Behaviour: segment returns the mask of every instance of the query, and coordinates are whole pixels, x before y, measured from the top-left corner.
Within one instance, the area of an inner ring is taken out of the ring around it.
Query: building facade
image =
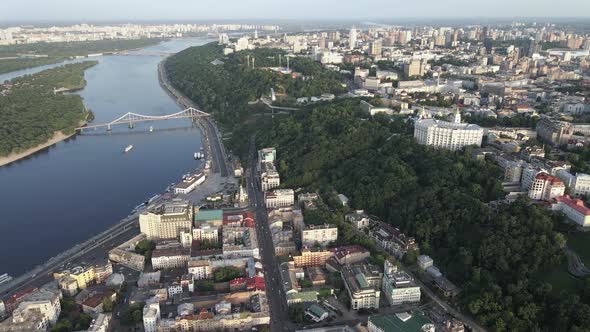
[[[413,279],[405,272],[397,270],[397,267],[390,262],[386,260],[384,264],[383,287],[383,291],[391,306],[406,304],[407,303],[415,303],[420,302],[421,292],[420,287],[416,285]]]
[[[265,192],[264,197],[265,204],[267,208],[273,208],[286,207],[290,206],[294,204],[294,191],[291,189],[278,189]]]
[[[301,233],[301,240],[303,246],[311,247],[317,244],[321,246],[325,246],[332,242],[337,240],[338,234],[338,229],[335,225],[325,224],[323,225],[309,225],[305,226]]]
[[[356,310],[363,308],[368,309],[375,308],[379,308],[379,303],[382,273],[380,271],[376,266],[364,264],[357,265],[348,265],[343,267],[341,271],[342,278],[350,298],[351,302],[351,309]]]
[[[565,186],[563,182],[559,179],[546,173],[540,173],[535,176],[533,183],[529,191],[528,195],[530,199],[537,200],[550,200],[557,197],[563,196],[565,193]]]
[[[152,265],[155,270],[164,269],[183,268],[187,266],[187,263],[190,257],[190,250],[185,248],[166,248],[164,249],[155,249],[152,253],[151,259]]]
[[[470,145],[481,146],[483,137],[483,129],[477,125],[471,124],[461,123],[457,113],[455,122],[450,122],[432,119],[421,119],[416,121],[414,131],[414,137],[419,144],[432,146],[436,148],[441,148],[453,150],[457,150]]]
[[[175,239],[179,237],[181,231],[192,231],[193,209],[192,205],[189,201],[176,199],[162,204],[146,212],[141,213],[139,217],[140,231],[146,235],[148,239]]]

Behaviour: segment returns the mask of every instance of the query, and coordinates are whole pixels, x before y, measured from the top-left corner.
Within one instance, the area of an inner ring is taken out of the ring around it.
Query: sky
[[[228,20],[251,19],[279,20],[283,19],[300,20],[329,19],[334,20],[375,19],[431,18],[514,17],[590,17],[590,0],[406,0],[293,0],[289,1],[267,0],[77,0],[0,0],[0,24],[10,22],[42,22],[63,21],[80,22],[103,21],[135,21],[214,20]]]

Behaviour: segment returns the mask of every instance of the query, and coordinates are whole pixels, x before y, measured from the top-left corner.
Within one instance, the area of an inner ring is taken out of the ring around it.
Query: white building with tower
[[[454,115],[454,121],[450,122],[428,118],[420,118],[415,122],[414,137],[419,144],[432,146],[436,148],[443,148],[453,150],[458,150],[466,146],[472,145],[481,146],[483,137],[483,129],[477,125],[473,124],[461,123],[461,118],[460,114],[457,110]]]

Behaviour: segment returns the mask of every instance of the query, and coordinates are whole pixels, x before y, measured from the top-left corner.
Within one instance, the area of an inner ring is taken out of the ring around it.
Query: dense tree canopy
[[[444,273],[463,288],[460,300],[461,307],[493,330],[582,330],[588,326],[590,307],[588,287],[581,288],[583,294],[575,297],[565,292],[556,292],[542,277],[544,272],[564,262],[565,237],[554,229],[555,219],[543,208],[523,199],[511,204],[490,204],[503,196],[499,180],[502,175],[501,169],[489,161],[479,161],[471,157],[471,147],[459,152],[439,150],[417,144],[412,137],[412,123],[404,119],[381,116],[370,117],[360,109],[358,100],[342,100],[309,106],[296,112],[267,121],[257,121],[258,128],[247,124],[253,118],[240,116],[254,92],[264,93],[263,84],[273,85],[276,81],[256,81],[266,77],[267,72],[245,73],[243,68],[227,67],[222,71],[224,77],[249,77],[242,90],[252,94],[235,95],[224,88],[205,87],[204,93],[196,85],[211,79],[211,66],[197,66],[191,70],[189,65],[201,52],[210,54],[210,59],[220,57],[211,45],[180,53],[168,65],[176,85],[196,100],[232,101],[223,105],[241,105],[234,108],[208,106],[208,111],[225,112],[218,118],[221,122],[234,121],[234,129],[247,125],[251,130],[248,134],[256,133],[258,148],[272,146],[278,150],[278,167],[284,187],[314,190],[330,194],[339,192],[349,196],[352,208],[364,209],[418,239],[422,253],[431,255]],[[305,218],[313,223],[332,222],[342,226],[338,244],[359,243],[367,241],[333,218],[342,219],[341,214],[331,215],[326,208],[315,212],[306,212]],[[186,63],[182,69],[174,68],[180,63]],[[240,140],[248,140],[241,134]]]
[[[0,88],[2,92],[0,94],[0,156],[7,155],[14,152],[19,152],[46,142],[57,132],[71,133],[89,113],[85,109],[81,96],[74,94],[65,94],[58,91],[82,89],[85,85],[84,70],[96,64],[96,62],[82,62],[84,63],[71,64],[43,71],[33,75],[28,75],[14,79]]]
[[[0,46],[0,58],[5,58],[0,61],[0,73],[4,73],[43,65],[58,63],[75,56],[86,56],[90,54],[114,52],[141,48],[161,42],[162,39],[152,38],[154,39],[118,40],[105,40],[51,43],[42,42],[36,43],[26,44],[6,45]]]

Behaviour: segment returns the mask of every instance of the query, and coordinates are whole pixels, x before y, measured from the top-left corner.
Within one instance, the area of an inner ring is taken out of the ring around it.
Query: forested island
[[[92,54],[118,52],[142,48],[159,43],[163,39],[155,38],[150,39],[124,40],[125,39],[70,42],[66,42],[50,43],[42,42],[30,44],[21,44],[0,46],[0,74],[23,69],[44,65],[59,63],[69,58],[81,56],[84,57]]]
[[[66,65],[17,78],[0,85],[0,165],[7,163],[27,155],[39,149],[75,134],[74,129],[84,122],[91,113],[86,110],[81,96],[74,94],[64,94],[63,92],[82,89],[86,84],[84,77],[84,71],[98,63],[95,61],[88,61],[79,63]]]
[[[560,218],[523,198],[511,204],[489,204],[501,197],[501,169],[489,161],[472,159],[470,148],[457,152],[438,150],[417,144],[413,138],[411,124],[402,118],[379,116],[372,117],[359,108],[359,99],[341,99],[309,105],[290,113],[272,115],[262,105],[250,103],[269,93],[270,87],[289,98],[343,92],[340,74],[325,69],[308,58],[291,59],[291,68],[309,79],[280,74],[262,67],[279,66],[277,60],[280,50],[259,49],[240,52],[224,57],[220,46],[209,44],[204,46],[190,48],[169,58],[165,64],[172,83],[193,100],[205,111],[212,113],[224,129],[228,147],[242,157],[246,156],[248,138],[255,134],[258,148],[272,146],[278,150],[278,165],[283,186],[320,192],[330,208],[322,215],[325,221],[342,219],[346,209],[335,201],[335,192],[345,193],[351,200],[351,209],[364,209],[416,238],[420,245],[420,253],[433,257],[443,272],[464,289],[456,303],[464,311],[492,330],[539,331],[583,331],[590,325],[590,282],[586,279],[576,279],[566,287],[558,281],[566,278],[564,248],[566,243]],[[339,241],[349,245],[361,240],[353,233],[340,228]],[[256,58],[256,69],[248,65],[248,56]],[[410,262],[416,256],[405,257]]]

